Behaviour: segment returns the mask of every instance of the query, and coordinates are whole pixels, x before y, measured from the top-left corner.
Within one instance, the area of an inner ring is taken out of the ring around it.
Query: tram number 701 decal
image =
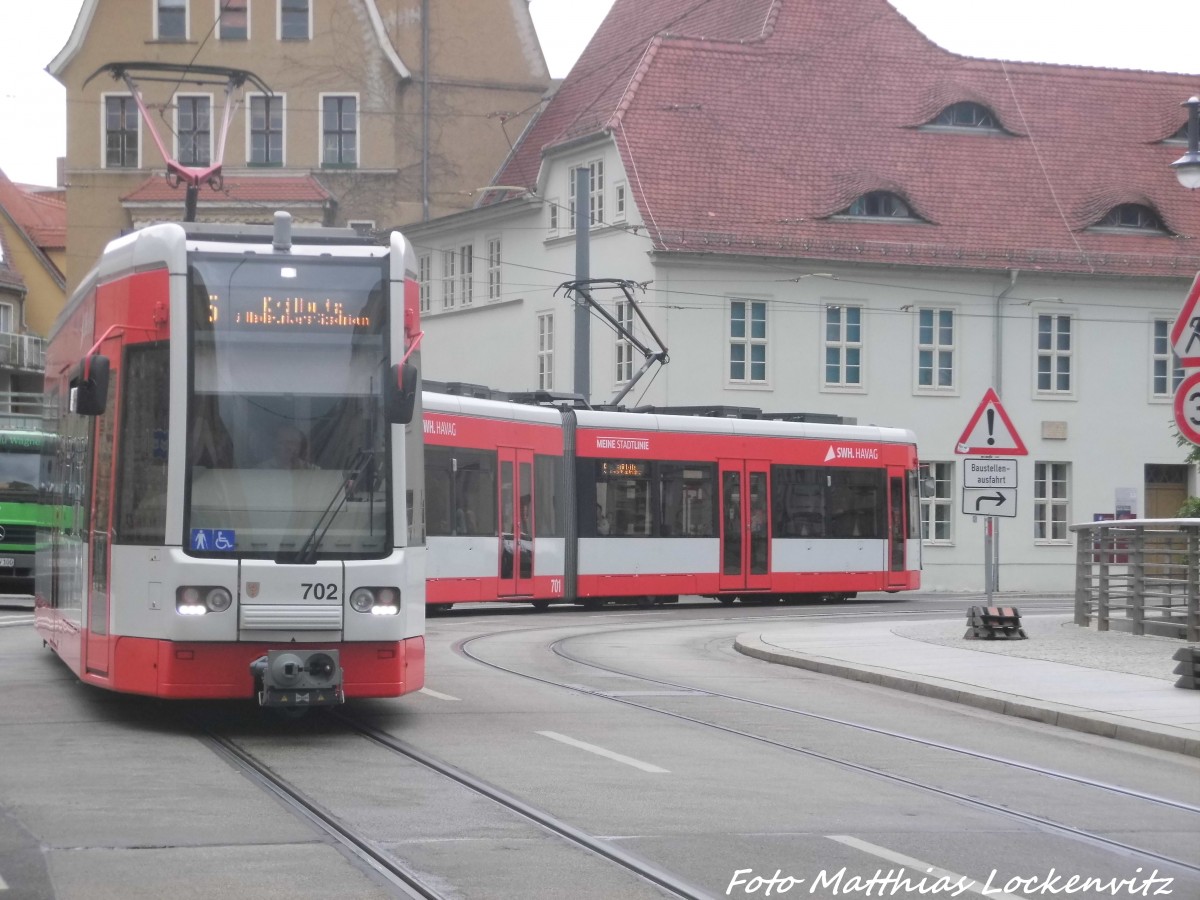
[[[336,583],[301,583],[301,586],[304,590],[303,595],[303,599],[327,600],[334,601],[338,599],[338,587]]]

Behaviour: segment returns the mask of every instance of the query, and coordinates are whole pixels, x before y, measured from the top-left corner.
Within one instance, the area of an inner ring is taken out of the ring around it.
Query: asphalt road
[[[856,603],[742,608],[697,601],[657,610],[492,608],[458,611],[428,620],[428,689],[404,699],[351,704],[346,719],[318,715],[287,721],[244,704],[175,704],[113,695],[80,685],[35,636],[25,612],[0,610],[0,880],[0,900],[193,897],[398,897],[396,888],[212,748],[196,717],[277,773],[316,808],[346,823],[417,875],[437,896],[488,899],[675,897],[666,887],[545,825],[557,823],[683,885],[688,897],[1146,896],[1163,887],[1176,897],[1200,897],[1200,763],[1187,758],[748,658],[731,648],[749,618],[878,617],[912,622],[962,618],[963,598],[877,596]],[[364,738],[353,724],[377,727],[442,765],[440,772]],[[1091,891],[1067,888],[1069,877],[1101,879]],[[541,823],[513,809],[507,798],[544,817]]]

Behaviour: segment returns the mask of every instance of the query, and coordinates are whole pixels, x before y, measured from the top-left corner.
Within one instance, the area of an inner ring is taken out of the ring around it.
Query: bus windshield
[[[191,553],[290,559],[379,558],[390,552],[391,496],[381,381],[388,369],[387,273],[380,259],[194,255],[190,266],[190,384],[185,542]]]
[[[41,434],[29,432],[0,432],[0,502],[33,502],[37,500],[40,468],[40,456],[44,438]]]

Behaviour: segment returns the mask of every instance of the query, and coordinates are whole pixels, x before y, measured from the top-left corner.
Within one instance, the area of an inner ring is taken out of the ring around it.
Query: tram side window
[[[535,519],[537,535],[541,537],[561,537],[565,535],[565,487],[563,471],[563,458],[554,456],[534,455],[535,501]]]
[[[497,532],[496,511],[496,453],[460,448],[426,447],[426,499],[427,533],[432,536],[470,535],[479,536],[495,536]]]
[[[883,470],[873,469],[835,469],[829,470],[830,484],[830,538],[866,538],[879,539],[885,536],[884,522],[885,502],[885,474]]]
[[[169,395],[169,353],[166,343],[128,347],[125,354],[120,452],[114,543],[159,545],[165,543]]]
[[[828,470],[815,467],[775,466],[772,471],[772,493],[771,504],[773,515],[772,530],[775,537],[784,538],[824,538],[827,532],[826,509]]]
[[[715,483],[715,466],[707,463],[689,463],[665,462],[658,465],[661,505],[660,526],[659,533],[663,536],[712,537],[717,535],[716,508],[714,503]]]
[[[597,463],[596,498],[597,533],[624,536],[651,536],[653,532],[654,505],[651,500],[652,483],[649,463],[642,461],[628,461],[607,460]]]

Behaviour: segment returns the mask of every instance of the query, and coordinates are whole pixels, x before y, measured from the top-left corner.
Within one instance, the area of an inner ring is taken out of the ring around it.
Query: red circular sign
[[[1179,386],[1175,393],[1174,404],[1175,421],[1183,437],[1194,444],[1200,445],[1200,372],[1192,372]]]

